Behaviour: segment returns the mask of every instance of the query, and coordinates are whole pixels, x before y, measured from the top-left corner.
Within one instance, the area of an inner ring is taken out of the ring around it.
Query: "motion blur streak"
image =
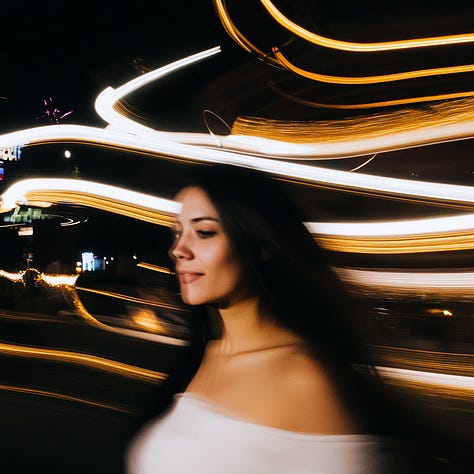
[[[123,363],[106,359],[92,355],[54,349],[48,349],[0,343],[0,353],[16,356],[20,356],[37,358],[77,364],[108,372],[119,374],[130,378],[152,382],[165,380],[169,375],[162,373]]]
[[[145,268],[149,270],[155,271],[166,274],[175,274],[168,268],[149,263],[145,262],[141,262],[136,265],[139,267]]]
[[[20,281],[24,278],[23,277],[24,272],[15,273],[7,272],[3,270],[0,269],[0,276],[4,277],[11,281]]]
[[[395,41],[362,43],[348,42],[321,36],[311,32],[293,22],[283,15],[270,0],[259,0],[271,16],[281,25],[296,35],[310,42],[324,47],[341,50],[359,52],[367,52],[384,51],[404,49],[457,44],[468,43],[474,42],[474,33],[421,38]]]
[[[311,80],[327,83],[352,85],[357,84],[374,84],[388,82],[411,79],[434,76],[472,72],[474,71],[474,64],[457,66],[453,66],[401,72],[389,74],[360,77],[356,77],[336,76],[326,75],[308,71],[298,67],[291,63],[277,48],[273,48],[273,52],[275,56],[282,65],[289,70],[301,76]]]
[[[356,290],[358,294],[371,295],[383,294],[385,298],[432,297],[439,299],[453,299],[458,302],[474,302],[474,269],[450,271],[425,271],[415,270],[397,271],[380,269],[374,270],[351,269],[345,268],[333,268],[340,278]]]
[[[49,274],[51,275],[44,274],[30,267],[27,271],[35,273],[35,277],[45,282],[49,286],[74,286],[79,275],[69,275]],[[14,282],[24,281],[24,277],[27,272],[26,270],[15,273],[11,273],[0,269],[0,276]]]
[[[377,139],[377,145],[373,148],[382,151],[388,140],[397,139],[402,147],[430,144],[434,136],[426,132],[435,132],[439,141],[464,138],[460,135],[449,137],[449,132],[460,133],[445,127],[449,125],[463,126],[463,124],[469,124],[468,128],[472,128],[472,110],[474,106],[474,101],[471,97],[452,101],[446,101],[424,107],[423,110],[406,108],[397,111],[376,113],[359,117],[348,117],[344,119],[294,121],[251,116],[238,116],[232,126],[232,135],[243,135],[299,144],[307,144],[315,147],[327,143],[347,143],[357,147],[361,140],[370,139]],[[221,144],[229,146],[232,142],[227,143],[227,139],[223,136]],[[468,134],[463,137],[468,139]]]
[[[86,310],[75,288],[73,287],[66,287],[67,293],[67,297],[79,316],[84,319],[84,321],[93,326],[109,332],[150,341],[176,346],[189,346],[189,341],[172,337],[166,335],[149,333],[138,330],[129,329],[109,326],[99,321]]]
[[[278,61],[268,55],[253,44],[238,30],[232,21],[225,4],[225,0],[213,0],[214,5],[217,15],[221,22],[225,30],[232,39],[241,47],[246,51],[256,53],[261,58],[265,58],[265,61],[279,67]]]
[[[66,285],[71,286],[75,285],[76,281],[77,281],[78,275],[52,275],[42,274],[41,277],[49,286],[59,286]]]
[[[37,202],[59,203],[70,202],[100,209],[143,220],[151,223],[171,226],[173,217],[179,212],[180,205],[174,201],[163,199],[117,187],[89,181],[70,179],[44,178],[46,179],[26,179],[13,184],[1,196],[0,211],[4,212],[13,209],[19,204],[26,203],[33,205]]]
[[[13,392],[18,393],[30,394],[40,396],[59,399],[84,404],[128,414],[134,414],[134,411],[130,410],[124,408],[95,401],[72,396],[50,391],[41,390],[22,387],[9,385],[0,385],[0,390]]]
[[[334,223],[314,222],[306,223],[306,225],[311,232],[317,234],[326,234],[335,236],[380,237],[408,236],[438,234],[442,235],[449,232],[470,233],[474,232],[474,214],[459,215],[436,218],[427,218],[408,220],[382,221],[372,222],[360,222],[354,223],[346,222]]]
[[[186,139],[191,139],[195,136],[208,137],[208,135],[202,134],[183,133],[175,132],[160,132],[138,123],[131,119],[126,117],[118,111],[118,102],[126,95],[160,78],[187,66],[220,53],[220,47],[215,47],[178,60],[139,76],[115,89],[109,86],[98,95],[95,102],[95,109],[99,116],[109,123],[110,128],[126,131],[128,133],[144,134],[153,132],[156,139],[162,137],[166,139],[170,139],[180,141],[186,141]]]
[[[376,369],[382,377],[393,379],[408,383],[413,382],[425,385],[447,388],[459,389],[471,392],[474,396],[474,377],[463,376],[413,370],[388,367],[383,367],[377,366]]]
[[[76,286],[76,290],[98,294],[127,301],[129,301],[148,305],[153,306],[176,310],[183,311],[187,311],[179,306],[173,306],[175,305],[168,304],[161,302],[155,302],[125,295],[107,291],[92,289]]]
[[[363,223],[306,223],[307,227],[316,238],[319,244],[328,250],[343,252],[374,254],[398,254],[466,250],[474,249],[474,213],[465,215],[425,219],[390,221],[382,221]]]
[[[368,254],[410,254],[430,252],[443,252],[450,251],[469,250],[474,248],[474,232],[457,235],[450,231],[447,235],[435,236],[418,236],[414,238],[408,238],[404,236],[390,239],[378,239],[373,237],[359,238],[355,238],[327,236],[316,236],[316,239],[321,246],[327,250],[339,252],[361,253]],[[382,221],[379,225],[383,225]]]

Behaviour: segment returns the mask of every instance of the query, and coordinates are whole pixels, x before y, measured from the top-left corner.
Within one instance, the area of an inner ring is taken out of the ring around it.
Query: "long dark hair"
[[[183,181],[180,187],[195,186],[201,188],[207,194],[219,214],[223,227],[246,271],[246,276],[253,290],[259,297],[263,312],[272,315],[276,322],[294,332],[311,346],[327,352],[349,356],[352,344],[339,323],[347,312],[354,309],[341,283],[329,265],[326,256],[304,224],[303,214],[290,196],[284,184],[266,173],[253,169],[221,164],[197,167]]]

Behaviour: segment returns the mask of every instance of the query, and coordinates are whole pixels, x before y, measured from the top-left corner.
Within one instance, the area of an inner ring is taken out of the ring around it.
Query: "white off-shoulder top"
[[[198,395],[187,393],[176,395],[171,409],[163,416],[147,424],[131,443],[126,456],[127,474],[154,474],[158,473],[175,474],[330,474],[375,474],[385,472],[384,460],[378,451],[383,443],[380,437],[368,435],[333,435],[300,433],[259,425],[230,416]]]

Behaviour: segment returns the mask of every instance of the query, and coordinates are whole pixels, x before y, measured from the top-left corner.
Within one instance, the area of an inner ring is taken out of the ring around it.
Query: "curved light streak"
[[[208,135],[204,134],[199,134],[175,132],[162,132],[154,130],[131,119],[122,114],[118,110],[118,104],[121,99],[127,95],[158,79],[198,62],[213,56],[221,52],[221,48],[217,46],[181,59],[168,64],[137,77],[115,89],[109,86],[98,95],[95,102],[95,109],[99,116],[108,123],[111,128],[118,130],[122,130],[126,132],[140,135],[152,133],[155,138],[162,137],[169,140],[186,142],[207,144]]]
[[[266,62],[280,67],[279,62],[262,51],[251,42],[240,32],[232,21],[225,4],[225,0],[213,0],[214,6],[218,17],[227,33],[236,43],[246,51],[250,53],[256,53],[260,58],[264,58]]]
[[[361,52],[387,51],[405,49],[458,44],[470,43],[474,42],[474,33],[442,36],[383,42],[377,42],[363,43],[343,41],[326,37],[313,33],[290,20],[269,0],[260,0],[260,1],[269,14],[282,26],[287,29],[292,33],[307,41],[324,47],[346,51]]]
[[[92,355],[56,349],[49,349],[0,343],[0,353],[16,356],[31,357],[81,365],[109,372],[136,379],[150,381],[159,381],[166,380],[168,376],[167,374],[155,371]]]
[[[305,70],[296,66],[289,61],[277,48],[273,48],[273,52],[275,56],[282,65],[289,70],[305,78],[316,81],[333,84],[358,85],[365,84],[374,84],[434,76],[474,72],[474,64],[426,69],[379,75],[354,77],[326,75]]]
[[[83,304],[79,296],[75,287],[66,287],[67,292],[70,302],[79,315],[87,324],[109,332],[150,341],[168,345],[185,347],[189,345],[190,341],[185,340],[162,334],[151,333],[138,330],[110,326],[103,323],[98,320],[91,314],[88,311]]]
[[[178,213],[181,206],[174,201],[164,199],[114,186],[88,181],[73,179],[47,178],[38,178],[36,179],[27,179],[13,184],[1,195],[0,206],[0,212],[8,211],[20,204],[27,204],[32,205],[36,202],[65,203],[71,202],[120,214],[125,216],[134,217],[139,215],[141,220],[153,223],[171,226],[174,216]]]

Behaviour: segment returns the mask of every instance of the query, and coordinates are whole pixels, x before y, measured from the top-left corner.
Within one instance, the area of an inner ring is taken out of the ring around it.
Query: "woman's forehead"
[[[180,216],[192,219],[197,217],[210,216],[208,217],[218,218],[218,213],[214,205],[204,190],[198,187],[187,187],[180,190],[174,199],[182,204]]]

